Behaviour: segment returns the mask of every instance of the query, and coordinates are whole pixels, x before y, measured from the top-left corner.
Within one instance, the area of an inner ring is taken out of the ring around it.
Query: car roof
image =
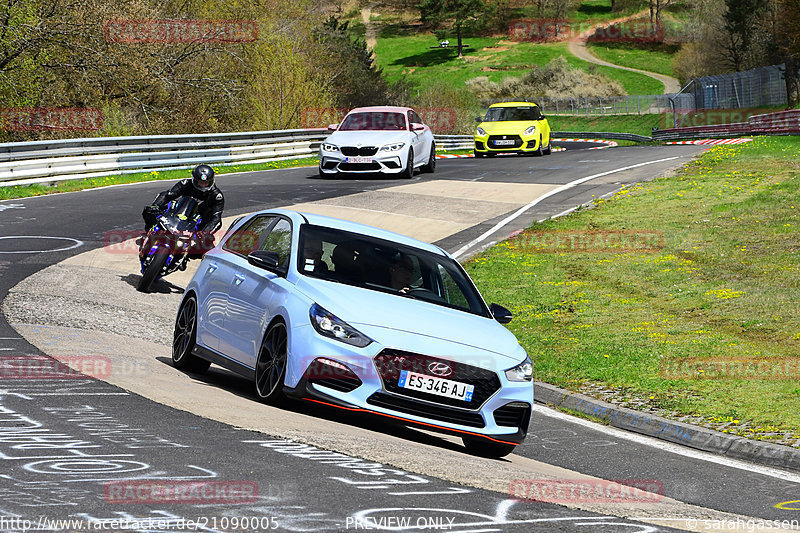
[[[441,255],[445,253],[437,246],[397,233],[367,225],[351,221],[312,213],[302,212],[286,209],[269,209],[255,214],[265,214],[269,213],[280,214],[289,217],[296,223],[300,224],[304,223],[348,231],[353,233],[362,234],[421,249]]]
[[[356,112],[395,112],[404,114],[408,111],[413,109],[408,107],[390,106],[369,106],[367,107],[360,107],[352,109],[348,114]]]
[[[501,102],[490,105],[490,108],[501,107],[522,107],[526,106],[531,107],[538,107],[537,103],[529,102]]]

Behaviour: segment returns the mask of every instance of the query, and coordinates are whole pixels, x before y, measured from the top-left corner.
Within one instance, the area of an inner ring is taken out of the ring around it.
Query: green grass
[[[674,77],[673,62],[674,54],[680,49],[678,45],[663,44],[641,45],[634,45],[630,43],[588,43],[587,47],[592,53],[601,59],[614,64],[662,74]]]
[[[553,131],[581,131],[614,132],[632,133],[647,136],[651,136],[653,126],[663,127],[663,120],[661,115],[650,114],[644,115],[626,115],[591,117],[551,115],[548,116],[548,121]]]
[[[796,357],[800,350],[800,281],[800,137],[762,138],[742,146],[715,147],[675,176],[625,188],[609,199],[560,220],[533,225],[538,231],[640,230],[662,233],[664,248],[651,253],[542,253],[530,246],[514,246],[507,240],[468,262],[466,268],[489,301],[511,304],[515,317],[509,326],[534,360],[535,378],[577,391],[587,384],[598,384],[648,402],[654,407],[700,417],[711,424],[733,422],[732,432],[758,438],[777,438],[797,442],[800,425],[800,389],[796,373],[791,379],[702,379],[702,374],[668,375],[663,370],[694,357],[707,362],[734,358],[777,360]]]
[[[520,76],[536,65],[544,65],[556,57],[564,56],[571,66],[587,71],[600,73],[611,79],[618,80],[629,94],[661,94],[664,89],[663,84],[646,76],[609,67],[597,66],[579,59],[568,53],[566,43],[539,43],[521,42],[513,43],[500,38],[467,38],[463,41],[473,47],[466,50],[464,59],[458,60],[456,47],[431,49],[437,42],[435,37],[431,34],[410,36],[378,38],[375,50],[378,65],[383,69],[389,81],[394,82],[404,76],[419,83],[422,88],[444,82],[449,85],[460,87],[469,79],[485,75],[492,81],[498,82],[509,76]]]

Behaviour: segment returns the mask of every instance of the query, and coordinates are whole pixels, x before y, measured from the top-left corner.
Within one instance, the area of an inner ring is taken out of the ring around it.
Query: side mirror
[[[273,272],[280,273],[279,268],[280,258],[277,252],[271,251],[257,250],[250,253],[247,257],[249,263],[257,267]]]
[[[484,121],[483,120],[481,117],[475,117],[475,121],[476,123],[480,123]]]
[[[511,321],[513,316],[511,312],[506,308],[493,302],[490,306],[490,311],[492,315],[495,320],[502,324],[506,324]]]
[[[412,123],[411,126],[412,131],[421,131],[425,129],[425,126],[422,124],[416,123]]]
[[[330,124],[327,126],[327,130],[330,131],[334,131],[338,130],[339,126],[338,122],[334,124]]]

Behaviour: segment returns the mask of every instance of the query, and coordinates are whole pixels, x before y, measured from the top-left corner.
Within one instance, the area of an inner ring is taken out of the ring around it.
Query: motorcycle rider
[[[200,250],[190,254],[189,258],[198,258],[214,246],[214,238],[213,233],[222,226],[222,215],[224,207],[224,197],[221,190],[215,185],[215,172],[209,165],[200,164],[193,170],[191,179],[184,179],[175,184],[172,188],[159,194],[150,206],[146,206],[142,213],[145,224],[145,233],[154,227],[158,215],[165,210],[170,201],[189,196],[197,200],[199,204],[198,211],[201,217],[201,225],[198,229],[196,237]]]

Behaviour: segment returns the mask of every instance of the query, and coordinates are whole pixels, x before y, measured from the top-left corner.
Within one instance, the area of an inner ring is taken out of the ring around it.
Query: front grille
[[[493,149],[497,150],[506,149],[513,149],[518,148],[522,146],[522,141],[520,136],[516,135],[496,135],[488,137],[488,146]],[[512,144],[504,144],[498,145],[495,143],[499,140],[512,140],[515,142]]]
[[[478,428],[486,427],[482,416],[477,413],[449,407],[424,404],[411,399],[401,398],[378,392],[370,396],[367,400],[368,404],[404,413],[449,423]]]
[[[343,155],[348,156],[372,156],[376,154],[379,148],[372,146],[367,146],[365,147],[341,147],[341,151]]]
[[[524,431],[527,431],[527,427],[530,419],[530,405],[522,402],[515,402],[503,406],[495,410],[493,414],[497,426],[520,428]]]
[[[391,349],[385,349],[374,358],[377,371],[381,378],[385,390],[397,394],[425,400],[436,403],[470,409],[477,409],[500,388],[500,381],[495,372],[478,367],[434,357]],[[449,365],[452,369],[452,374],[445,376],[438,376],[451,380],[474,385],[472,401],[468,402],[454,398],[449,398],[420,391],[399,387],[398,382],[401,370],[406,370],[425,375],[436,375],[427,368],[430,363],[443,363]]]
[[[380,163],[374,162],[372,163],[339,163],[339,170],[344,171],[377,171],[381,169]]]

